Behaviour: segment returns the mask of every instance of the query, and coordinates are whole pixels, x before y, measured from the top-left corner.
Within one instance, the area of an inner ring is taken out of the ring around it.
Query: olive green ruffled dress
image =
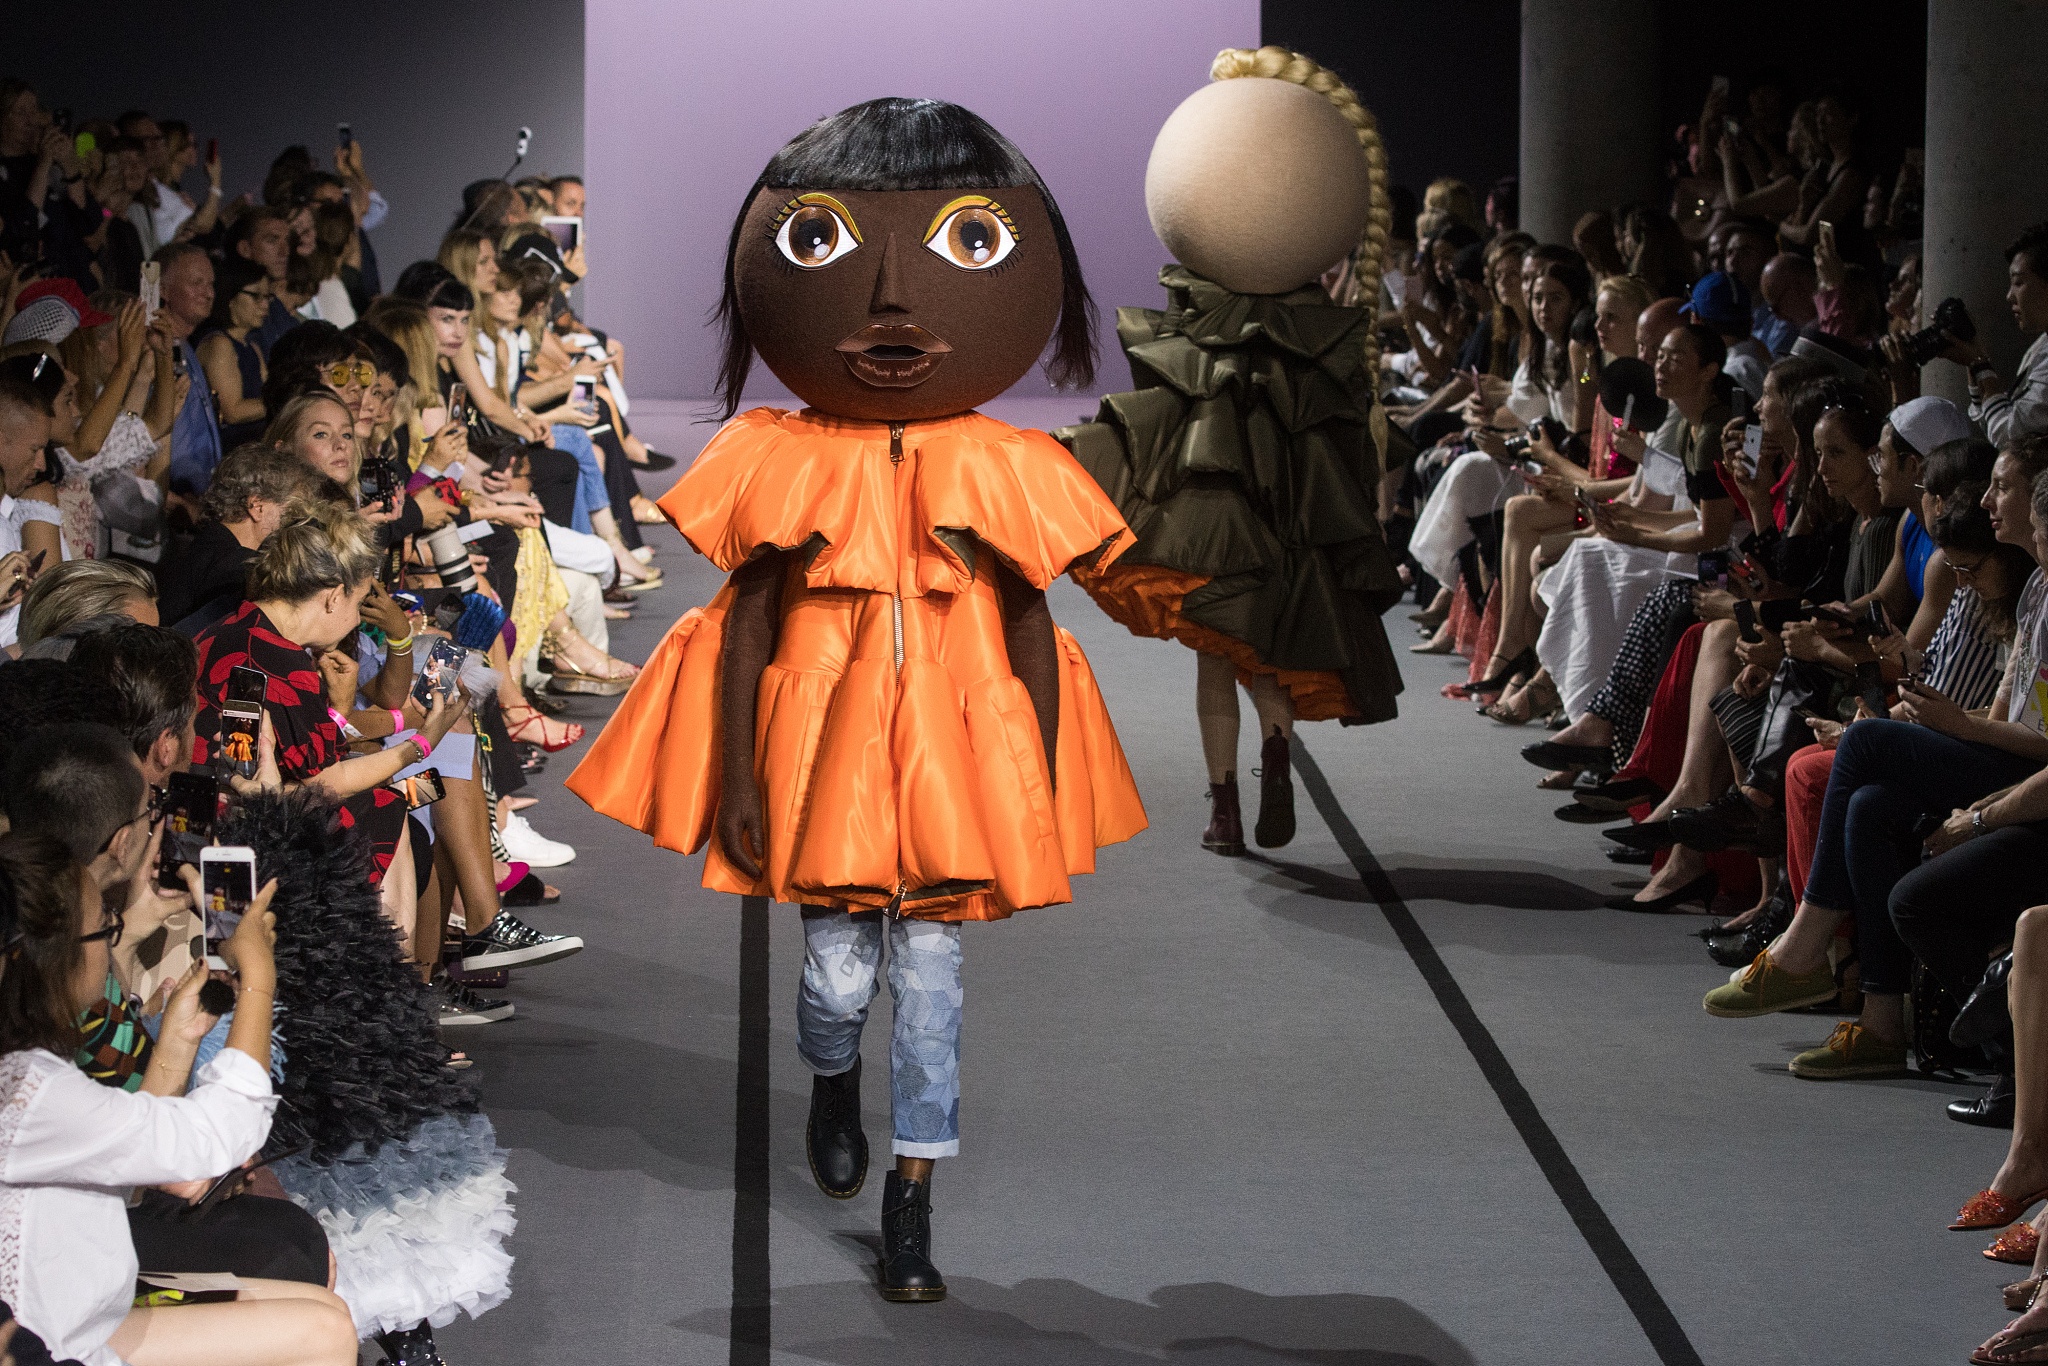
[[[1073,575],[1111,616],[1136,634],[1172,639],[1230,659],[1243,675],[1269,673],[1289,690],[1298,719],[1370,723],[1394,718],[1402,679],[1379,617],[1403,592],[1376,516],[1380,460],[1372,433],[1373,375],[1367,367],[1368,315],[1334,303],[1313,285],[1284,295],[1239,295],[1174,264],[1160,272],[1171,305],[1166,310],[1118,309],[1118,330],[1137,388],[1104,398],[1095,421],[1054,432],[1109,495],[1137,538],[1133,547],[1099,574],[1076,568]]]

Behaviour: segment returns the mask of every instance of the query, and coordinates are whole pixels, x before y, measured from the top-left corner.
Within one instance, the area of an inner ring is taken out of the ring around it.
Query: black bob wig
[[[747,208],[762,189],[895,191],[942,189],[994,189],[1028,184],[1036,189],[1050,218],[1062,266],[1062,305],[1045,371],[1056,387],[1085,388],[1094,381],[1096,310],[1062,213],[1040,175],[1018,148],[985,120],[962,106],[939,100],[892,97],[867,101],[820,120],[781,148],[744,197],[729,238],[722,297],[714,315],[724,340],[717,387],[724,419],[736,414],[755,353],[739,308],[734,261]]]

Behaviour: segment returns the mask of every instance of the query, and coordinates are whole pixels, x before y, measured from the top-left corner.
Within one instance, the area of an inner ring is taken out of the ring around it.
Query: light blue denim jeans
[[[858,1058],[862,1031],[875,994],[886,932],[888,980],[893,1002],[891,1077],[894,1155],[918,1158],[951,1157],[959,1152],[959,1044],[962,1012],[961,949],[958,924],[806,906],[802,909],[806,954],[798,1001],[798,1052],[815,1074],[830,1076],[847,1072]]]
[[[609,508],[609,499],[603,473],[594,444],[583,428],[570,424],[551,424],[555,448],[572,455],[577,461],[579,474],[572,512],[571,529],[587,534],[593,534],[590,512]]]

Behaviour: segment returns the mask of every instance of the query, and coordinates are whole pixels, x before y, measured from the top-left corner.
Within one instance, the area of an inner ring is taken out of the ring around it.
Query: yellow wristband
[[[400,639],[387,641],[387,652],[392,653],[402,653],[410,651],[414,643],[414,637],[411,633]]]

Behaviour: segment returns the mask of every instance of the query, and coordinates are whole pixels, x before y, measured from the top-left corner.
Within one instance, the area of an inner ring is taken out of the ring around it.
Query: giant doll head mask
[[[888,98],[853,106],[812,126],[777,153],[750,192],[730,240],[719,320],[726,334],[719,388],[727,416],[736,411],[754,352],[807,405],[833,416],[884,421],[925,419],[964,412],[1010,388],[1054,342],[1046,372],[1056,385],[1087,385],[1094,376],[1093,310],[1063,218],[1035,169],[1007,139],[969,110],[940,101]]]
[[[1145,189],[1148,216],[1160,241],[1190,270],[1239,294],[1282,294],[1310,283],[1346,255],[1355,253],[1363,278],[1377,281],[1390,221],[1385,155],[1372,116],[1337,76],[1300,54],[1272,46],[1256,49],[1225,49],[1212,66],[1212,82],[1186,99],[1162,125],[1148,161]]]

